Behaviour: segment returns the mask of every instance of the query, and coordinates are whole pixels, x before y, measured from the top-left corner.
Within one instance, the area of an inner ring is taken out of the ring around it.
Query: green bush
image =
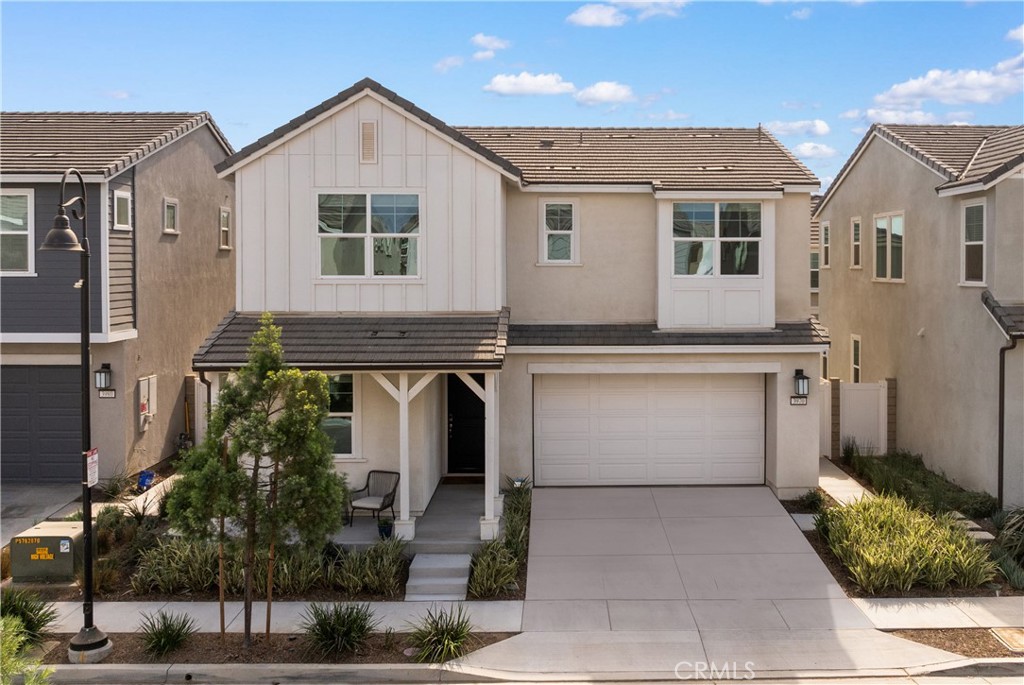
[[[987,549],[975,541],[956,523],[947,517],[936,519],[910,506],[901,497],[881,496],[826,510],[816,518],[816,526],[855,582],[868,593],[873,594],[887,590],[905,592],[915,585],[944,588],[954,584],[964,587],[977,587],[992,580],[996,571],[996,564],[989,557]]]
[[[92,578],[93,592],[99,594],[106,593],[115,590],[123,576],[122,568],[119,562],[113,559],[100,559],[95,561],[93,567]],[[84,588],[85,584],[84,569],[78,569],[75,573],[76,582],[80,588]]]
[[[878,493],[896,495],[933,514],[957,511],[970,518],[981,518],[989,516],[999,509],[997,500],[987,493],[966,491],[926,468],[920,456],[901,451],[881,457],[855,455],[851,465],[857,474],[868,481]]]
[[[1020,565],[1024,565],[1024,506],[1005,512],[1000,512],[1002,515],[998,524],[997,544],[1002,548]]]
[[[474,555],[471,563],[468,590],[469,597],[488,598],[497,596],[507,591],[516,589],[519,564],[515,556],[511,553],[502,540],[493,540],[483,544]]]
[[[363,645],[378,623],[374,616],[369,604],[335,604],[327,606],[315,603],[308,607],[302,619],[302,628],[311,649],[326,658],[339,656],[348,652],[355,652]]]
[[[824,499],[821,493],[816,489],[811,489],[795,500],[803,508],[812,512],[820,512],[824,504]]]
[[[415,657],[418,662],[442,663],[462,656],[467,648],[472,629],[471,623],[461,603],[453,610],[440,609],[435,612],[433,608],[428,609],[426,616],[415,626],[410,639],[417,651]]]
[[[1003,548],[997,544],[991,548],[991,555],[998,565],[1000,571],[1008,583],[1014,588],[1019,590],[1024,588],[1024,567],[1014,559],[1012,555]]]
[[[190,635],[198,631],[195,621],[185,613],[166,613],[162,610],[154,615],[144,613],[141,628],[143,644],[146,651],[159,657],[163,656],[181,647]]]
[[[0,618],[0,685],[12,685],[16,676],[22,676],[21,682],[25,685],[45,685],[48,681],[53,669],[40,669],[37,661],[27,658],[24,654],[24,650],[29,644],[23,623],[20,618],[12,615],[5,615]]]
[[[323,564],[323,558],[320,552],[301,548],[291,551],[283,547],[284,553],[277,555],[274,568],[274,587],[275,593],[294,595],[301,595],[322,585],[324,573]]]
[[[131,581],[134,592],[138,594],[153,592],[164,594],[195,593],[208,591],[216,587],[218,576],[218,550],[216,544],[209,542],[194,542],[181,538],[170,538],[163,540],[155,547],[143,553]]]
[[[392,597],[398,595],[401,590],[406,561],[405,554],[405,542],[397,538],[391,538],[376,543],[365,550],[345,552],[332,560],[326,571],[328,585],[350,595],[365,593]]]
[[[0,595],[0,616],[16,618],[20,621],[25,643],[30,646],[38,645],[49,634],[49,629],[57,617],[57,610],[53,605],[43,600],[36,594],[27,590],[15,588],[5,588]]]
[[[122,470],[120,470],[101,483],[99,487],[101,492],[106,499],[110,501],[115,501],[123,499],[130,495],[134,484],[132,477]]]

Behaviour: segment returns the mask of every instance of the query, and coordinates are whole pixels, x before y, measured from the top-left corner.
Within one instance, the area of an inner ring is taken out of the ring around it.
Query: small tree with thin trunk
[[[168,510],[171,523],[189,538],[210,539],[215,531],[221,545],[221,598],[223,602],[223,545],[228,542],[223,523],[227,518],[241,539],[230,541],[242,548],[244,617],[244,645],[251,646],[253,576],[259,551],[268,549],[268,631],[272,596],[274,549],[291,533],[303,544],[312,547],[323,545],[327,535],[341,527],[346,491],[344,478],[334,471],[329,438],[320,427],[328,412],[327,376],[315,370],[305,374],[284,364],[279,327],[274,326],[271,314],[265,313],[249,347],[248,361],[221,390],[204,442],[189,452],[179,467],[180,481],[169,495]]]

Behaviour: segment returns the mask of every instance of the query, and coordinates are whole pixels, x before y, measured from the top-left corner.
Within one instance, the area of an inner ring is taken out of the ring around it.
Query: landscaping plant
[[[16,618],[20,621],[25,643],[29,646],[39,645],[49,634],[49,628],[57,617],[57,610],[53,605],[43,600],[36,594],[24,589],[7,587],[0,594],[0,616]]]
[[[198,631],[195,621],[185,613],[167,613],[161,610],[155,615],[144,613],[141,628],[143,645],[146,651],[156,656],[161,657],[181,647],[190,635]]]
[[[308,607],[302,619],[302,628],[311,649],[325,658],[333,658],[349,652],[355,652],[363,645],[378,623],[374,616],[369,604],[341,604],[323,605],[315,603]]]
[[[191,540],[176,537],[161,540],[157,546],[143,553],[131,581],[133,591],[137,594],[155,592],[163,594],[196,593],[208,591],[214,588],[217,582],[217,548],[212,542],[201,540]]]
[[[516,587],[519,564],[516,558],[505,545],[504,541],[499,539],[485,542],[473,556],[468,585],[468,593],[470,597],[479,598],[493,597]]]
[[[797,504],[804,509],[813,513],[817,513],[821,511],[824,505],[824,499],[821,493],[816,489],[811,489],[796,499]]]
[[[419,663],[443,663],[462,656],[467,650],[472,628],[471,622],[460,603],[453,610],[439,609],[435,611],[433,607],[427,611],[426,615],[414,629],[411,635],[411,640],[417,651],[415,657]]]
[[[393,597],[400,593],[407,561],[405,554],[405,543],[402,539],[393,538],[379,541],[365,550],[354,550],[342,553],[329,559],[326,574],[330,586],[350,595],[371,594]]]
[[[19,681],[25,685],[45,685],[48,681],[53,669],[40,669],[38,662],[25,656],[24,652],[30,645],[24,626],[20,618],[12,615],[5,615],[0,618],[0,685],[12,685],[15,681],[15,677],[20,677]]]

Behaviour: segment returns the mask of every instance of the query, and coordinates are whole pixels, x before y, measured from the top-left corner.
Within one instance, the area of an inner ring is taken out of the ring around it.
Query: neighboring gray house
[[[824,197],[815,215],[821,226],[820,312],[832,335],[828,375],[850,382],[898,381],[897,447],[921,453],[928,465],[966,487],[1003,495],[1005,505],[1024,505],[1024,345],[1018,344],[1024,329],[1024,126],[937,126],[876,124],[871,128]]]
[[[193,366],[213,382],[244,363],[246,344],[263,310],[275,312],[287,361],[331,376],[331,413],[326,425],[333,438],[336,467],[361,485],[369,468],[401,472],[396,531],[409,539],[443,476],[473,472],[484,476],[482,539],[497,534],[500,476],[531,476],[539,486],[696,484],[768,484],[783,497],[797,496],[818,483],[818,384],[812,383],[809,397],[792,400],[797,369],[814,378],[828,335],[810,316],[807,258],[811,192],[818,188],[818,179],[767,132],[758,128],[453,128],[368,78],[296,118],[218,165],[220,177],[236,179],[239,275],[236,307],[196,353]]]
[[[101,477],[147,468],[174,453],[178,434],[186,431],[185,409],[191,353],[233,301],[235,268],[232,253],[233,182],[217,178],[213,167],[233,152],[208,113],[133,113],[5,112],[0,115],[0,356],[0,450],[0,475],[4,482],[81,481],[80,404],[80,293],[75,287],[81,270],[78,255],[38,251],[58,210],[60,177],[68,167],[76,167],[86,179],[91,256],[92,371],[108,363],[113,377],[112,393],[91,388],[93,446],[99,449]],[[67,198],[80,194],[73,176],[67,186]],[[81,238],[81,224],[72,218],[72,228]]]

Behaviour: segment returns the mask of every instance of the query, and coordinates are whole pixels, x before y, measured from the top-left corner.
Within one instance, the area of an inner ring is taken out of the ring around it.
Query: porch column
[[[399,483],[400,505],[399,520],[395,522],[395,530],[397,537],[407,540],[412,540],[415,535],[415,521],[410,518],[410,477],[409,414],[409,406],[410,398],[408,373],[401,373],[399,377],[398,399],[399,409],[399,438],[400,460],[399,467],[400,479]]]
[[[485,503],[485,512],[480,521],[481,540],[491,540],[497,538],[499,525],[498,519],[495,515],[495,496],[497,489],[497,441],[498,433],[496,425],[497,417],[496,386],[497,372],[485,372],[484,396],[485,406],[485,485],[484,489]]]

